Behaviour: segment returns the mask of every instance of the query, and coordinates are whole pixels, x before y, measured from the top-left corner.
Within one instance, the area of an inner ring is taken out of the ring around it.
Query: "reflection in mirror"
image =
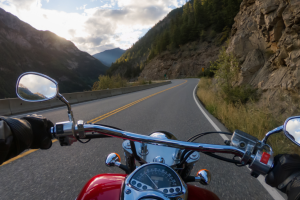
[[[300,145],[300,117],[298,118],[293,118],[286,122],[285,128],[285,132],[290,138],[292,140],[299,145]]]
[[[39,75],[33,74],[25,74],[19,81],[19,83],[17,87],[17,92],[19,96],[20,97],[24,100],[33,101],[41,101],[50,99],[56,96],[57,92],[57,84],[48,79]]]

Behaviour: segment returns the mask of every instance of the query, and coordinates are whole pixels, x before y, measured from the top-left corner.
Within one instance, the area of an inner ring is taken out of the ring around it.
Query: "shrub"
[[[206,31],[205,30],[201,30],[200,35],[200,40],[203,41],[205,40],[206,35]]]
[[[214,66],[211,66],[207,68],[204,68],[204,71],[201,71],[198,75],[198,77],[207,77],[211,78],[214,77],[215,71],[217,69],[212,67]]]
[[[217,34],[216,31],[212,30],[211,30],[209,34],[209,39],[214,39],[215,38]]]
[[[125,87],[128,85],[127,82],[127,80],[123,78],[119,75],[115,76],[111,76],[111,77],[107,75],[100,75],[98,79],[100,80],[98,81],[96,81],[93,86],[92,88],[93,92],[95,90],[101,90],[109,88],[109,89]]]
[[[222,31],[220,39],[215,43],[218,45],[219,45],[223,44],[228,37],[229,37],[230,29],[230,27],[229,29],[226,25],[226,27],[224,27],[223,31]]]
[[[255,100],[257,99],[256,90],[250,86],[246,85],[238,86],[235,85],[238,79],[238,75],[240,68],[238,59],[232,54],[226,53],[226,49],[224,45],[221,50],[218,58],[215,62],[211,63],[210,67],[214,69],[217,89],[220,91],[220,95],[226,102],[235,103],[239,102],[242,103],[246,103],[249,99]]]

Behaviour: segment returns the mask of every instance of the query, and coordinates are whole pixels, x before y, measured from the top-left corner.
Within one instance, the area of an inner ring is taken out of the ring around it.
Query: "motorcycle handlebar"
[[[234,155],[242,157],[245,153],[245,151],[232,146],[223,145],[219,145],[200,143],[189,142],[177,140],[165,139],[157,138],[149,136],[138,134],[116,129],[115,128],[92,124],[83,124],[82,127],[75,126],[75,130],[74,131],[76,136],[84,135],[84,137],[79,137],[82,139],[89,139],[109,137],[115,137],[132,141],[138,142],[153,143],[162,144],[171,147],[175,148],[191,150],[201,152],[226,153],[234,154]],[[55,137],[69,136],[73,135],[71,122],[64,122],[59,124],[52,128],[52,132]],[[251,160],[255,157],[253,155],[250,160]],[[99,134],[93,134],[97,132]]]
[[[84,139],[89,139],[111,137],[115,137],[132,141],[137,142],[142,142],[156,144],[161,144],[170,147],[195,151],[200,152],[223,153],[227,153],[232,154],[241,158],[241,163],[243,166],[249,164],[249,166],[252,170],[252,175],[256,177],[260,174],[264,175],[268,173],[273,166],[273,158],[272,153],[267,155],[269,156],[265,162],[265,153],[262,151],[258,151],[254,154],[250,152],[247,148],[243,150],[234,146],[209,144],[190,142],[153,137],[145,135],[138,134],[125,131],[115,128],[102,125],[89,124],[85,124],[80,120],[75,127],[72,122],[65,122],[57,123],[51,130],[52,134],[61,141],[63,141],[63,144],[70,145],[75,141],[71,139],[67,139],[68,137]]]

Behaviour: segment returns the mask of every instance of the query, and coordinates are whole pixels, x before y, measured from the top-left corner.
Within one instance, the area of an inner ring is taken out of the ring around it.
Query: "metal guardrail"
[[[72,104],[99,99],[129,93],[138,91],[152,88],[172,83],[170,81],[166,81],[159,83],[155,83],[147,85],[138,86],[122,88],[106,90],[93,91],[85,92],[67,93],[61,94]],[[34,103],[22,101],[21,99],[17,98],[11,98],[7,99],[0,99],[0,115],[11,115],[40,110],[43,109],[56,108],[54,107],[65,106],[59,99],[54,99],[42,102],[36,102]]]

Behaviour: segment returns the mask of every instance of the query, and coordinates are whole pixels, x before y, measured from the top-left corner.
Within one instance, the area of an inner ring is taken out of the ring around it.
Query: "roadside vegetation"
[[[151,80],[147,81],[145,79],[141,78],[140,78],[135,82],[128,82],[127,79],[124,78],[119,75],[113,76],[104,75],[100,75],[98,78],[99,80],[95,82],[92,88],[93,91],[97,90],[112,89],[126,87],[143,85],[148,84],[152,84],[152,82]]]
[[[224,47],[221,51],[218,60],[210,65],[210,71],[207,70],[200,74],[201,78],[197,92],[197,95],[208,111],[221,121],[231,132],[238,129],[254,136],[261,140],[267,132],[283,124],[286,119],[282,116],[274,116],[267,106],[262,106],[263,104],[257,104],[259,96],[259,91],[247,85],[239,86],[236,84],[239,66],[239,65],[236,59],[233,55],[227,54]],[[299,147],[295,145],[282,134],[279,133],[271,136],[268,141],[272,148],[275,154],[286,153],[300,153]]]

